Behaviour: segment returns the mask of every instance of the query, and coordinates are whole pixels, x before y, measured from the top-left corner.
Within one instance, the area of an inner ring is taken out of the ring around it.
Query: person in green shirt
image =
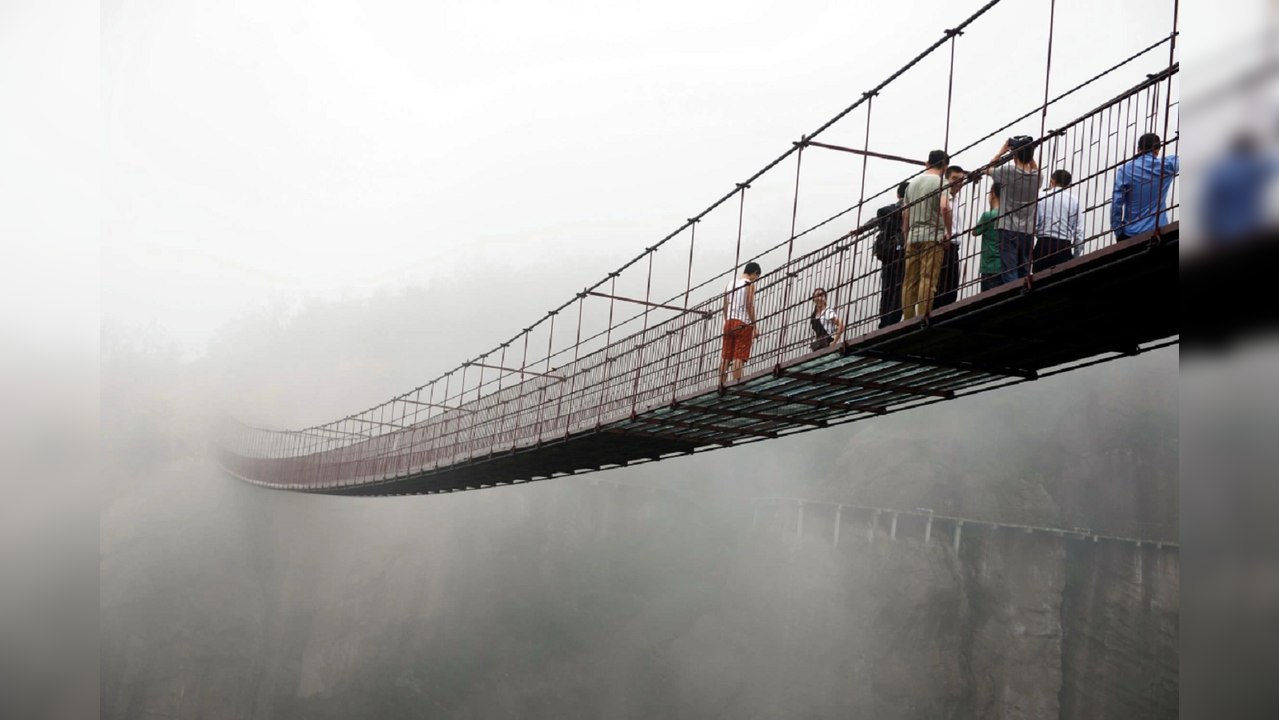
[[[999,215],[1001,184],[997,182],[992,184],[988,196],[990,209],[981,215],[971,234],[981,238],[981,257],[980,264],[981,288],[983,292],[1001,285],[1000,275],[1002,270],[998,241],[999,233],[995,223]]]

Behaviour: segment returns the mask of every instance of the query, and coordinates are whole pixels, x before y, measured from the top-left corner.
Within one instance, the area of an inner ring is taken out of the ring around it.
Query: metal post
[[[584,300],[586,295],[583,293],[578,296],[579,312],[574,347],[572,380],[566,396],[571,400],[567,411],[568,415],[565,421],[564,434],[566,438],[572,429],[573,396],[576,390],[576,381],[580,371],[578,365],[581,341],[581,331],[583,320]],[[557,401],[556,418],[560,417],[565,392],[561,387],[559,401]]]
[[[1044,137],[1046,133],[1046,121],[1049,104],[1049,98],[1055,18],[1055,6],[1056,0],[1051,0],[1049,34],[1047,45],[1047,53],[1043,104],[1041,110],[1041,130],[1039,135],[1040,141],[1038,157],[1041,174],[1044,167]],[[1026,277],[1021,283],[1029,289],[1033,274],[1035,249],[1033,241],[1027,261]],[[1038,202],[1034,206],[1035,220],[1037,224]]]
[[[740,260],[744,213],[744,203],[745,191],[751,187],[747,184],[738,184],[739,194],[739,223],[737,236],[735,256],[733,270],[731,274],[734,278],[740,270]]]
[[[542,440],[542,413],[545,402],[546,390],[550,385],[544,377],[540,390],[535,425],[536,442],[540,444]],[[550,324],[548,332],[548,346],[545,364],[544,373],[549,375],[551,370],[551,358],[553,351],[553,341],[556,317],[559,310],[550,312]],[[557,384],[556,389],[562,398],[563,388]]]
[[[640,376],[643,367],[644,349],[646,343],[650,305],[645,305],[641,332],[639,336],[639,340],[634,352],[636,353],[636,367],[632,390],[632,415],[636,412],[638,401]],[[648,265],[645,298],[645,303],[649,303],[651,299],[651,287],[653,260],[655,249],[651,247],[648,252]]]
[[[781,316],[780,321],[778,347],[776,363],[779,368],[783,360],[787,331],[789,324],[788,320],[790,308],[791,291],[794,280],[793,273],[789,270],[793,257],[793,247],[797,222],[797,214],[800,185],[800,174],[802,167],[802,157],[806,138],[802,138],[797,153],[796,175],[792,215],[792,224],[790,236],[788,243],[788,254],[784,268],[786,275],[786,286],[780,312]]]
[[[865,200],[865,186],[869,155],[863,155],[863,166],[860,186],[856,227],[861,228],[862,212]],[[867,97],[867,115],[865,137],[864,143],[866,151],[869,152],[869,141],[873,103],[874,94]]]
[[[465,413],[458,413],[458,417],[455,421],[453,436],[449,451],[449,458],[448,463],[451,465],[456,462],[458,447],[460,442],[462,427],[462,420],[472,416]],[[469,363],[463,365],[461,379],[461,388],[459,394],[459,408],[465,405],[467,372],[469,369]]]
[[[890,540],[896,540],[896,535],[898,519],[898,513],[894,512],[891,516],[890,533]]]
[[[431,455],[433,467],[438,468],[443,461],[444,444],[444,438],[445,430],[449,421],[447,409],[441,411],[441,419],[438,432],[431,445]],[[452,372],[445,374],[445,384],[441,404],[447,408]],[[461,401],[457,405],[461,407]],[[455,413],[460,417],[461,413]]]
[[[1157,190],[1160,194],[1159,202],[1156,206],[1155,228],[1159,228],[1163,213],[1160,208],[1164,205],[1163,194],[1164,167],[1167,154],[1167,144],[1164,138],[1170,132],[1170,118],[1173,90],[1173,74],[1168,75],[1168,90],[1166,94],[1163,130],[1161,137],[1160,156],[1160,172],[1159,185]],[[1179,24],[1179,0],[1174,0],[1174,13],[1172,33],[1170,37],[1169,64],[1169,71],[1175,66],[1176,41]],[[1168,204],[1172,205],[1170,197]]]
[[[949,154],[949,138],[951,123],[955,53],[956,40],[959,32],[952,30],[946,30],[950,34],[951,42],[950,63],[948,79],[948,88],[944,142],[943,151]]]
[[[930,542],[931,536],[931,532],[933,521],[933,516],[929,514],[926,524],[924,540],[924,544],[926,545]]]
[[[1041,114],[1041,127],[1040,138],[1042,139],[1046,131],[1046,120],[1048,109],[1051,72],[1052,54],[1055,23],[1055,6],[1056,0],[1051,0],[1050,5],[1050,18],[1049,35],[1047,45],[1047,54],[1044,93],[1044,99]]]
[[[668,363],[673,354],[677,358],[675,376],[671,383],[671,401],[674,402],[676,398],[682,369],[685,331],[688,324],[687,313],[681,319],[679,341],[675,353],[668,352]],[[695,244],[695,230],[700,218],[693,218],[689,220],[690,226],[690,245],[686,284],[686,290],[683,301],[683,308],[687,311],[691,290],[691,273],[693,264]]]
[[[609,306],[608,326],[606,330],[606,338],[604,352],[604,371],[600,385],[599,403],[597,407],[596,428],[600,428],[608,388],[609,370],[611,366],[610,350],[611,346],[611,331],[613,327],[613,323],[615,300],[610,297]],[[616,280],[619,273],[612,273],[610,295],[616,296]]]
[[[868,527],[868,543],[873,545],[874,539],[877,529],[877,523],[879,515],[879,511],[877,510],[872,513],[871,520]]]
[[[963,521],[956,521],[953,540],[953,550],[957,553],[959,549],[962,530],[963,525]]]

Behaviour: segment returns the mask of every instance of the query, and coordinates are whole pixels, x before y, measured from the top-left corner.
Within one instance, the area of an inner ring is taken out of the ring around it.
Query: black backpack
[[[902,231],[902,204],[898,202],[878,209],[876,215],[877,221],[879,225],[873,250],[877,259],[884,263],[892,262],[899,253],[897,246],[901,245]]]

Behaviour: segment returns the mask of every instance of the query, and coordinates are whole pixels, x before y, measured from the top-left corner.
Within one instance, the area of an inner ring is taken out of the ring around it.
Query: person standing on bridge
[[[971,234],[981,238],[981,252],[979,269],[981,286],[983,292],[1000,285],[1001,263],[999,251],[999,236],[997,226],[1000,205],[1001,185],[997,183],[992,183],[988,194],[989,210],[982,214]]]
[[[947,153],[941,149],[929,153],[927,169],[908,184],[904,201],[903,220],[907,242],[902,304],[904,320],[931,312],[943,260],[949,240],[951,213],[949,193],[943,189],[943,176],[949,161]]]
[[[1033,269],[1036,273],[1049,269],[1080,254],[1083,241],[1083,226],[1081,206],[1076,196],[1068,191],[1073,179],[1069,171],[1060,169],[1050,175],[1050,187],[1043,192],[1037,213],[1035,255]]]
[[[1026,277],[1030,273],[1041,174],[1034,156],[1034,139],[1028,136],[1016,136],[1006,141],[990,163],[991,167],[986,172],[994,182],[1001,186],[1000,209],[996,225],[999,235],[999,251],[1001,262],[1000,284],[1009,283]],[[981,174],[980,170],[973,174]]]
[[[1138,156],[1120,167],[1115,178],[1111,208],[1111,226],[1117,241],[1155,230],[1169,223],[1165,208],[1165,197],[1174,179],[1179,172],[1179,159],[1176,155],[1160,159],[1159,155],[1162,145],[1162,139],[1156,133],[1146,133],[1139,138],[1137,148]]]
[[[897,189],[897,202],[877,209],[876,219],[878,228],[873,250],[876,257],[882,264],[880,275],[881,290],[879,327],[884,328],[901,320],[902,314],[901,302],[904,273],[904,239],[902,222],[903,202],[909,182],[902,182]]]
[[[761,265],[752,261],[745,265],[742,275],[732,281],[726,289],[725,300],[722,357],[719,379],[720,386],[725,385],[731,367],[734,382],[741,379],[745,363],[749,358],[753,339],[757,334],[754,298],[755,294],[754,283],[761,275]]]
[[[937,297],[933,308],[941,308],[957,301],[961,274],[961,240],[967,224],[967,204],[961,195],[966,173],[964,169],[957,165],[951,165],[946,172],[946,177],[949,200],[952,210],[950,241],[946,246],[939,277]]]

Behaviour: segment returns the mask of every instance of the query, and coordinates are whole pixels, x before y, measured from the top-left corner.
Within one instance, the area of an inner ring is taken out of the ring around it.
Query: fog
[[[776,441],[592,476],[451,495],[387,499],[338,498],[269,492],[223,476],[206,456],[207,423],[228,406],[287,424],[309,423],[379,399],[454,358],[457,346],[480,340],[500,299],[470,295],[463,279],[456,286],[390,290],[359,298],[311,303],[286,315],[251,315],[223,329],[204,357],[194,360],[156,334],[137,336],[104,325],[102,390],[103,504],[101,509],[102,707],[103,717],[353,717],[821,716],[863,711],[875,717],[932,717],[934,712],[973,712],[979,694],[962,674],[941,683],[950,649],[971,622],[948,575],[919,574],[913,562],[846,539],[834,549],[815,514],[800,546],[752,528],[751,498],[781,496],[909,509],[921,506],[956,515],[1177,541],[1177,353],[1167,350],[970,398]],[[555,269],[512,278],[512,289],[534,299],[552,292]],[[882,592],[919,615],[894,620]],[[906,632],[903,622],[932,629],[889,641],[876,632]],[[833,586],[795,592],[817,580]],[[1050,567],[1052,553],[1030,565]]]
[[[880,7],[841,3],[147,3],[111,0],[100,5],[101,275],[100,384],[61,390],[99,396],[99,696],[104,719],[719,717],[999,718],[1176,717],[1178,552],[975,528],[957,548],[906,520],[897,539],[853,516],[838,544],[833,513],[780,504],[759,513],[754,498],[789,498],[910,510],[1179,543],[1178,352],[1167,349],[986,394],[784,439],[594,475],[437,497],[345,498],[271,492],[229,478],[209,460],[210,425],[225,415],[287,429],[335,419],[418,385],[510,336],[667,233],[894,70],[979,5],[917,0]],[[960,42],[951,137],[961,145],[1038,103],[1048,3],[1007,3]],[[1163,36],[1166,2],[1110,3],[1060,3],[1053,89],[1066,88]],[[945,60],[935,57],[884,96],[873,147],[914,157],[942,144]],[[37,651],[55,621],[6,625],[0,643],[38,672],[0,671],[0,715],[53,714],[27,697],[57,694],[25,679],[52,673],[68,650]],[[860,161],[813,160],[813,200],[800,211],[809,224],[855,200]],[[786,187],[747,212],[746,249],[767,247],[786,229]],[[57,478],[42,457],[84,458],[13,435],[26,454],[25,477]],[[14,592],[0,598],[47,619],[72,592]],[[45,519],[62,513],[58,490],[26,518],[38,537],[61,537]],[[1056,121],[1131,83],[1127,76],[1052,110]],[[871,162],[865,182],[875,193],[900,179],[900,167]],[[700,276],[723,270],[727,233],[697,259]],[[830,141],[856,145],[866,125],[855,117]],[[31,242],[21,258],[56,266],[59,257]],[[61,433],[58,395],[34,399]],[[1218,16],[1193,19],[1202,39],[1220,36]],[[995,151],[998,140],[956,159],[977,167]],[[23,284],[12,305],[28,304],[40,286]],[[10,198],[32,200],[19,180],[6,180]],[[20,561],[22,543],[0,544]]]

